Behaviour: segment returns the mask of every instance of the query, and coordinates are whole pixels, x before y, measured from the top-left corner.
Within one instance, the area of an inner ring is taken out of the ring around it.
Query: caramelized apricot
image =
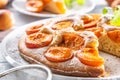
[[[39,31],[40,31],[40,30],[43,25],[44,24],[39,24],[41,25],[37,25],[29,27],[26,29],[26,33],[27,35],[35,33]]]
[[[88,28],[95,27],[97,26],[98,20],[94,20],[90,22],[83,25],[84,28]]]
[[[120,30],[115,30],[111,31],[108,31],[107,34],[109,38],[113,41],[117,43],[120,43]]]
[[[28,35],[25,40],[25,43],[28,48],[36,48],[48,46],[51,42],[53,38],[51,34],[39,33],[33,33],[35,34]]]
[[[49,61],[54,62],[63,62],[68,60],[72,58],[73,56],[72,50],[70,48],[62,47],[50,47],[44,54],[44,55]]]
[[[52,25],[52,29],[57,30],[66,29],[64,28],[72,27],[73,23],[73,21],[71,20],[64,20],[66,21],[61,21],[57,22],[53,27]]]
[[[85,64],[86,65],[95,67],[100,66],[104,64],[104,59],[98,55],[98,50],[97,52],[95,48],[88,48],[90,49],[85,48],[81,51],[78,51],[77,56],[81,63]]]
[[[105,30],[101,27],[96,27],[94,28],[90,28],[85,30],[94,32],[95,35],[99,38],[101,35],[102,37],[102,32]]]
[[[29,0],[26,4],[26,8],[28,11],[37,12],[41,12],[43,10],[44,6],[44,4],[42,0]]]
[[[63,34],[63,44],[62,45],[70,48],[74,50],[78,50],[83,46],[84,42],[84,41],[83,37],[78,34],[70,32],[67,32]]]
[[[91,17],[94,17],[92,18],[87,18],[83,19],[84,23],[83,27],[86,28],[96,27],[99,20],[101,16],[100,14],[90,14]]]

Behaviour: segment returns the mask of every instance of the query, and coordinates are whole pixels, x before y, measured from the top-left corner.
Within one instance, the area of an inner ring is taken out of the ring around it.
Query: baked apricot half
[[[104,30],[102,27],[95,27],[86,29],[88,31],[94,32],[95,36],[96,35],[99,39],[100,35],[101,37]]]
[[[76,33],[72,32],[67,32],[63,34],[63,42],[62,46],[68,47],[74,50],[78,50],[82,48],[81,47],[84,45],[84,41],[83,37]]]
[[[42,0],[29,0],[26,4],[26,8],[28,11],[35,12],[41,12],[43,10],[44,6],[44,4]]]
[[[117,43],[120,43],[120,30],[115,30],[111,31],[108,31],[107,34],[109,38],[113,41]]]
[[[64,47],[50,47],[44,54],[44,55],[49,61],[54,62],[63,62],[68,60],[72,58],[73,56],[72,50],[70,48]]]
[[[90,22],[83,25],[84,28],[88,28],[95,27],[97,26],[98,20],[94,20]]]
[[[40,31],[40,30],[43,25],[44,24],[39,24],[41,25],[37,25],[29,27],[26,29],[26,33],[27,35],[35,33],[39,31]]]
[[[72,27],[73,23],[73,21],[71,20],[66,20],[62,21],[58,21],[57,23],[54,23],[56,24],[52,26],[52,29],[57,30],[59,30],[67,28]]]
[[[83,48],[83,50],[79,51],[78,50],[77,56],[81,63],[85,64],[86,65],[95,67],[100,66],[104,64],[104,59],[98,55],[98,51],[94,48]]]
[[[90,18],[88,17],[83,17],[83,19],[82,19],[84,23],[83,27],[86,28],[96,27],[97,24],[100,19],[101,15],[102,14],[90,14],[91,17]]]
[[[25,43],[28,48],[36,48],[48,46],[51,42],[53,38],[51,34],[39,33],[33,33],[35,34],[28,35],[25,39]]]

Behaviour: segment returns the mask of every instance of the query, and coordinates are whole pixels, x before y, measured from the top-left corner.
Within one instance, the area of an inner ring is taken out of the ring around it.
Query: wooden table
[[[38,20],[44,19],[45,18],[35,17],[30,16],[23,14],[22,14],[16,11],[11,5],[10,3],[6,8],[13,12],[15,19],[16,23],[15,23],[14,27],[17,28],[21,26],[32,22]],[[0,72],[1,72],[8,69],[12,68],[12,65],[11,65],[6,61],[2,55],[2,53],[0,53]],[[101,12],[103,8],[103,7],[107,6],[105,2],[104,4],[104,0],[93,0],[96,4],[97,1],[101,1],[98,3],[97,4],[94,10],[89,13],[101,13]],[[12,29],[7,31],[1,32],[0,33],[0,41],[2,41],[2,38],[7,34],[15,28]],[[13,78],[9,79],[11,78],[7,79],[3,79],[6,80],[13,80]],[[61,80],[66,80],[64,79],[58,79]],[[15,75],[14,75],[11,77],[15,77]],[[53,78],[53,80],[57,80],[55,79]],[[0,46],[1,48],[1,44]],[[76,80],[78,80],[77,78]]]

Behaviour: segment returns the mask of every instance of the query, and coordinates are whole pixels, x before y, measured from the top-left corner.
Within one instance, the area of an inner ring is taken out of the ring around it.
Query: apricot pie
[[[101,37],[105,31],[105,29],[101,27],[96,27],[98,22],[100,21],[100,19],[101,15],[97,14],[93,14],[89,15],[76,15],[71,17],[71,16],[63,18],[59,18],[55,20],[51,20],[46,24],[42,24],[28,27],[26,30],[26,34],[20,39],[18,47],[21,55],[24,59],[30,63],[35,64],[33,63],[41,64],[41,63],[49,67],[53,72],[53,73],[71,76],[97,77],[104,76],[105,71],[104,64],[104,59],[99,55],[99,51],[98,50],[99,44],[98,39],[100,38],[101,40]],[[112,33],[113,32],[108,32],[108,35]],[[111,37],[111,39],[115,39],[113,38]],[[100,44],[101,45],[102,41]]]

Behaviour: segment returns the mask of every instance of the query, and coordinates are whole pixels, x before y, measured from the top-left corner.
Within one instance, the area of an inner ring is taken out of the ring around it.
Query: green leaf
[[[83,5],[85,2],[85,0],[76,0],[77,4],[79,5]]]
[[[103,14],[107,14],[108,13],[108,9],[105,7],[102,11]]]
[[[120,28],[120,9],[116,11],[115,11],[113,19],[110,20],[110,24],[114,26],[119,26]]]
[[[119,26],[120,28],[120,6],[115,6],[117,7],[113,8],[114,14],[112,15],[114,15],[112,19],[110,20],[110,24],[114,26]]]

